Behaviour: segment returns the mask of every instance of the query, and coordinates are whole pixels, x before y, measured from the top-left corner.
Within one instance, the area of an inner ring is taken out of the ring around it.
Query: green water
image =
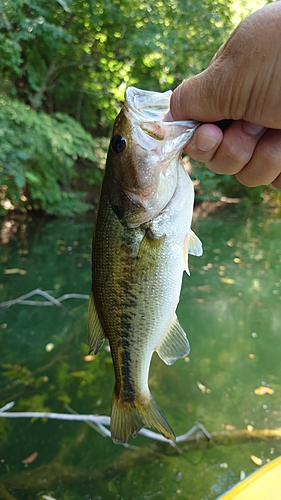
[[[281,214],[277,211],[247,211],[231,208],[195,222],[194,229],[203,242],[205,254],[200,258],[190,257],[191,277],[184,277],[178,315],[192,345],[189,359],[180,360],[169,368],[154,354],[150,372],[151,392],[177,435],[184,433],[198,420],[211,432],[223,432],[228,425],[240,430],[250,425],[257,429],[275,429],[281,426]],[[170,447],[140,436],[130,442],[136,449],[116,445],[84,423],[19,419],[0,419],[0,499],[35,500],[46,494],[58,500],[127,500],[158,499],[213,500],[239,480],[241,472],[248,474],[258,468],[249,457],[254,454],[265,462],[281,454],[281,443],[278,439],[240,442],[235,439],[215,445],[200,441],[191,450],[182,445],[183,453],[179,454]],[[14,411],[39,411],[66,412],[66,403],[79,413],[109,415],[114,375],[110,355],[104,347],[93,361],[87,362],[86,328],[87,300],[71,299],[63,303],[71,315],[56,307],[41,307],[18,305],[0,311],[0,406],[15,400]],[[36,288],[51,291],[56,298],[67,293],[88,294],[90,285],[90,259],[93,224],[91,220],[23,220],[2,222],[0,260],[0,302],[13,299]],[[273,389],[275,393],[259,396],[253,392],[261,386]],[[39,455],[32,464],[26,465],[21,462],[36,451]]]

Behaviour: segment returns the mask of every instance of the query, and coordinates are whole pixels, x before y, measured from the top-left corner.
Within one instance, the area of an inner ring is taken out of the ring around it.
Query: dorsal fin
[[[96,355],[103,344],[106,337],[105,336],[104,331],[100,322],[96,308],[94,300],[93,291],[91,291],[89,300],[88,315],[88,345],[89,353],[93,351]]]
[[[156,350],[160,358],[168,365],[172,364],[178,359],[186,355],[190,352],[190,346],[187,337],[176,316],[175,317],[172,323],[169,327],[160,345]]]

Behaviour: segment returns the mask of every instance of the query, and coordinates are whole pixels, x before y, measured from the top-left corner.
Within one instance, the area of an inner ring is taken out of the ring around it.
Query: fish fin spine
[[[164,336],[160,345],[156,350],[159,356],[167,365],[171,365],[178,359],[189,354],[190,350],[190,345],[186,335],[178,320],[177,316],[175,316],[173,321],[167,330]]]
[[[203,248],[201,240],[200,240],[194,232],[190,229],[189,233],[188,234],[188,253],[195,256],[202,256],[203,252]]]
[[[110,427],[112,440],[116,443],[126,443],[128,440],[130,435],[136,437],[139,431],[145,426],[156,430],[169,440],[175,441],[175,435],[173,431],[157,405],[151,394],[141,400],[142,401],[125,402],[117,395],[115,389],[113,393],[111,416],[111,422]]]
[[[202,256],[203,252],[203,248],[201,240],[200,240],[194,232],[190,229],[186,236],[184,248],[184,252],[185,270],[190,277],[190,273],[188,265],[188,254],[190,254],[196,256]]]
[[[93,291],[91,291],[89,300],[88,313],[88,352],[94,352],[94,354],[97,354],[99,350],[102,346],[106,337],[105,336],[104,331],[99,319],[94,300]]]

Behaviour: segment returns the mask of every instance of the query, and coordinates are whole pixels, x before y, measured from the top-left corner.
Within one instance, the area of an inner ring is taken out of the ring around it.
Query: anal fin
[[[174,320],[168,329],[160,345],[156,350],[159,356],[167,365],[171,365],[173,363],[178,359],[190,353],[190,345],[186,335],[178,320],[176,316],[175,316]]]
[[[105,336],[104,331],[100,322],[96,308],[94,300],[93,291],[91,291],[89,300],[88,315],[88,345],[89,353],[93,351],[96,355],[103,344],[106,337]]]

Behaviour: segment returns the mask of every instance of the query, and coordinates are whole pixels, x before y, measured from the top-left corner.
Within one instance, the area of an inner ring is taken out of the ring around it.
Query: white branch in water
[[[73,293],[65,294],[58,298],[54,298],[49,292],[42,290],[38,288],[32,291],[17,298],[7,301],[0,303],[0,308],[8,308],[14,305],[18,304],[36,306],[51,306],[55,305],[59,307],[68,313],[70,312],[60,303],[63,301],[71,298],[76,299],[83,299],[88,300],[90,295],[84,294],[79,294]],[[35,295],[40,295],[47,299],[47,301],[26,300]]]
[[[0,418],[45,418],[69,421],[83,421],[86,423],[91,423],[97,426],[102,435],[110,437],[111,435],[109,430],[104,426],[110,426],[110,417],[106,416],[82,414],[70,414],[46,412],[11,412],[5,411],[10,409],[14,406],[15,402],[10,402],[0,409]],[[176,443],[182,443],[199,430],[203,432],[208,439],[211,439],[211,435],[200,423],[196,423],[187,433],[176,437]],[[139,434],[151,439],[168,443],[179,451],[180,451],[174,442],[165,438],[161,435],[147,429],[140,429]],[[74,410],[68,408],[72,411]]]

